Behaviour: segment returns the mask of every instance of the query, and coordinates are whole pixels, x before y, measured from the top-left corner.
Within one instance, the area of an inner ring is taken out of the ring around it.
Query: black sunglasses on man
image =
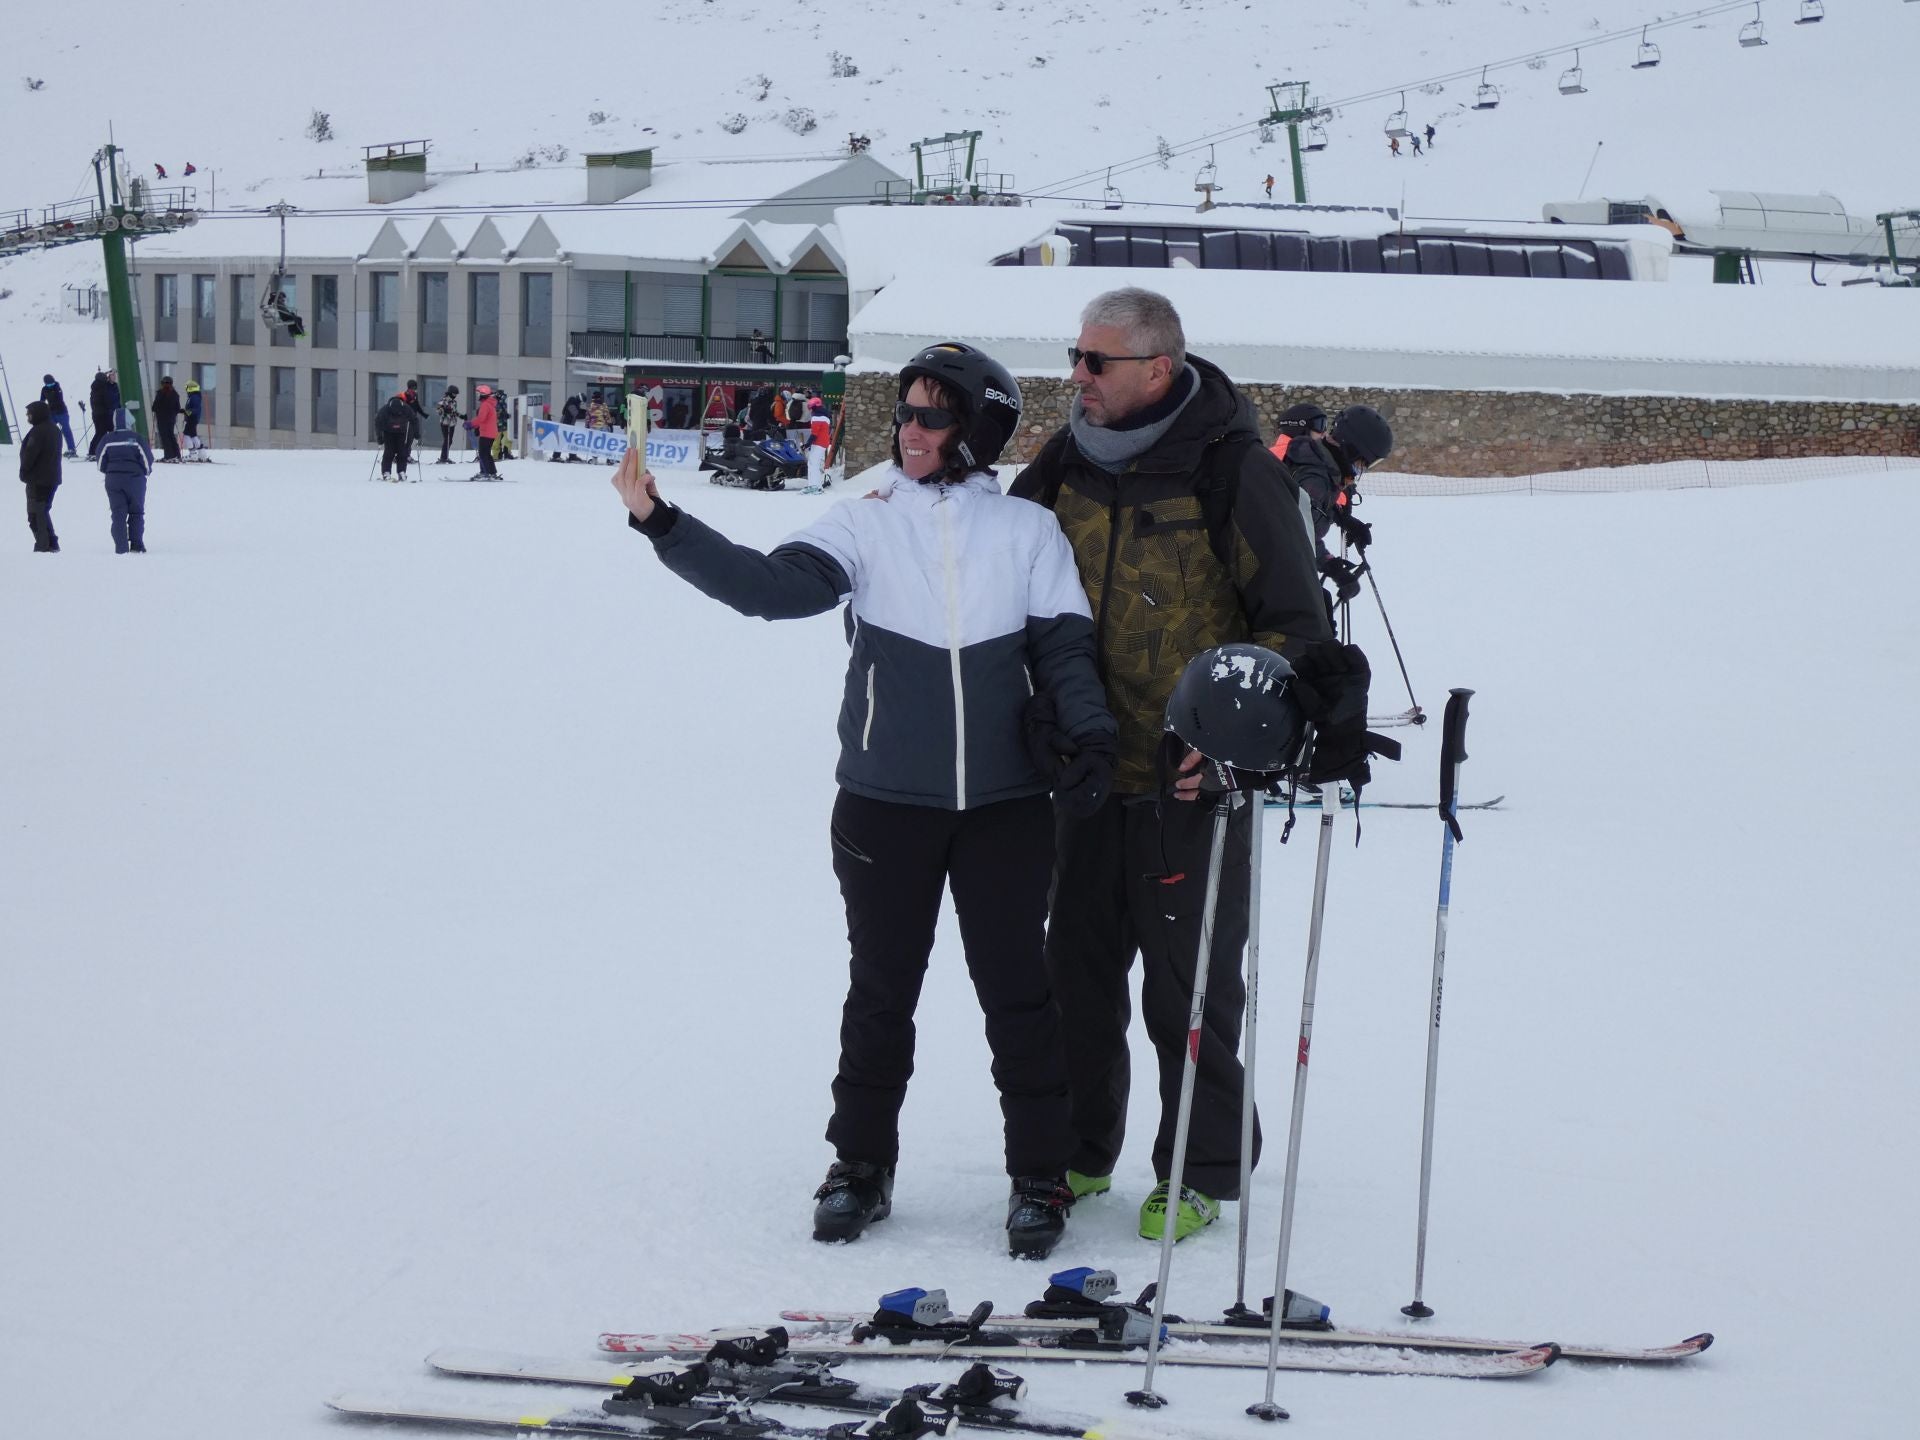
[[[1103,374],[1108,365],[1124,361],[1150,361],[1159,357],[1151,355],[1110,355],[1095,351],[1083,351],[1076,347],[1069,347],[1067,352],[1072,366],[1077,367],[1084,364],[1089,374],[1097,377]]]

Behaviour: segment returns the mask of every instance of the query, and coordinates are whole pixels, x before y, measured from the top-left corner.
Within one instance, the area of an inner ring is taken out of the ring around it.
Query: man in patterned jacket
[[[1161,1238],[1210,843],[1208,807],[1181,803],[1198,793],[1197,757],[1163,749],[1164,706],[1190,658],[1223,642],[1250,641],[1292,655],[1330,635],[1316,575],[1313,541],[1296,487],[1262,441],[1252,405],[1216,366],[1187,353],[1179,316],[1165,296],[1131,287],[1098,296],[1087,306],[1071,357],[1076,391],[1070,419],[1015,482],[1011,493],[1051,506],[1072,547],[1096,622],[1096,662],[1119,728],[1114,794],[1086,819],[1059,813],[1047,959],[1067,1044],[1077,1151],[1067,1178],[1077,1197],[1107,1191],[1123,1139],[1129,1083],[1130,968],[1136,951],[1143,957],[1142,1008],[1157,1055],[1161,1117],[1152,1157],[1159,1183],[1140,1210],[1141,1235]],[[1238,1197],[1242,1071],[1236,1055],[1246,996],[1239,961],[1248,930],[1252,807],[1240,807],[1231,820],[1218,906],[1177,1239],[1216,1219],[1220,1201]]]

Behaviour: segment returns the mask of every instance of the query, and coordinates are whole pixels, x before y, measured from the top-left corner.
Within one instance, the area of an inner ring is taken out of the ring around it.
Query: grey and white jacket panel
[[[767,555],[733,544],[683,511],[654,543],[663,563],[704,592],[744,613],[774,619],[821,613],[845,599],[850,656],[838,726],[841,748],[837,779],[848,791],[878,800],[960,809],[1047,792],[1052,783],[1034,767],[1023,740],[1023,709],[1036,686],[1053,694],[1063,730],[1083,738],[1116,730],[1095,667],[1091,615],[1070,549],[1047,511],[1003,495],[991,477],[979,473],[958,484],[918,484],[895,469],[870,496],[841,502]]]

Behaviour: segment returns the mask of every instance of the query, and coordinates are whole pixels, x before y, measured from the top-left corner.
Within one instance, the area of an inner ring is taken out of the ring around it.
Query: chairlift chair
[[[1738,34],[1738,43],[1743,48],[1750,48],[1767,45],[1760,5],[1756,0],[1756,15],[1754,19],[1744,24]]]
[[[1400,92],[1400,108],[1390,114],[1385,123],[1385,133],[1389,138],[1406,138],[1411,133],[1407,125],[1407,113],[1404,100],[1404,92]]]
[[[1124,204],[1122,192],[1112,184],[1110,167],[1107,172],[1106,181],[1103,191],[1103,208],[1109,210],[1119,210]]]
[[[1325,125],[1317,120],[1308,120],[1306,127],[1306,133],[1302,140],[1302,150],[1312,152],[1326,149],[1329,142]]]
[[[1579,61],[1579,52],[1576,48],[1573,65],[1561,74],[1558,83],[1558,90],[1564,95],[1587,93],[1583,81],[1583,71]]]
[[[306,334],[302,317],[287,303],[284,291],[286,275],[286,217],[290,207],[283,202],[269,209],[278,215],[280,226],[280,243],[277,267],[267,286],[259,305],[259,315],[268,328],[285,330],[291,338],[298,339]]]
[[[1658,45],[1648,41],[1646,28],[1643,26],[1643,34],[1632,69],[1648,69],[1655,68],[1660,64],[1661,54]]]
[[[1499,87],[1488,82],[1486,67],[1483,67],[1482,79],[1477,89],[1473,107],[1478,110],[1492,110],[1497,108],[1500,102],[1500,92]]]
[[[1213,155],[1213,148],[1209,146],[1209,160],[1196,173],[1194,185],[1196,192],[1209,193],[1219,188],[1217,181],[1217,168]]]
[[[1795,23],[1801,25],[1818,22],[1824,19],[1824,5],[1821,0],[1802,0]]]

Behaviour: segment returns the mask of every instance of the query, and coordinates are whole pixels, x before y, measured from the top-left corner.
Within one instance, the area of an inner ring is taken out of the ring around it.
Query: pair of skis
[[[441,1350],[428,1357],[428,1366],[446,1376],[582,1387],[602,1392],[598,1404],[577,1403],[540,1411],[453,1396],[415,1401],[347,1392],[328,1402],[336,1411],[366,1419],[595,1435],[718,1436],[733,1440],[910,1440],[951,1433],[959,1426],[1075,1440],[1096,1440],[1100,1430],[1093,1422],[1014,1411],[996,1402],[1023,1396],[1026,1382],[1008,1372],[977,1363],[952,1385],[922,1384],[895,1392],[835,1376],[826,1364],[797,1361],[786,1356],[784,1330],[777,1327],[753,1337],[717,1338],[697,1363],[663,1359],[634,1363],[548,1359],[473,1350]],[[756,1415],[749,1407],[762,1403],[845,1412],[866,1418],[824,1427],[801,1427]]]
[[[964,1319],[949,1312],[944,1291],[903,1290],[881,1298],[881,1309],[871,1316],[828,1310],[785,1310],[781,1319],[813,1329],[798,1342],[804,1347],[818,1336],[832,1343],[864,1345],[867,1354],[874,1340],[950,1343],[990,1330],[1070,1352],[1064,1358],[1084,1359],[1087,1347],[1105,1351],[1138,1349],[1146,1343],[1145,1324],[1151,1311],[1149,1295],[1130,1303],[1107,1300],[1118,1288],[1113,1272],[1080,1267],[1053,1274],[1044,1299],[1028,1304],[1019,1316],[996,1316],[985,1303]],[[1428,1356],[1493,1357],[1497,1361],[1550,1349],[1560,1358],[1616,1364],[1656,1364],[1687,1359],[1709,1349],[1715,1337],[1706,1331],[1667,1346],[1641,1347],[1571,1344],[1536,1345],[1515,1341],[1333,1326],[1326,1306],[1289,1290],[1281,1368],[1349,1370],[1339,1358],[1325,1364],[1326,1352],[1347,1349],[1382,1351],[1402,1362]],[[1263,1342],[1270,1333],[1271,1299],[1260,1314],[1244,1308],[1213,1323],[1165,1317],[1162,1339],[1225,1344]],[[632,1352],[631,1336],[602,1335],[601,1349]],[[1531,1373],[1528,1367],[1494,1366],[1490,1374]],[[1398,1368],[1388,1373],[1461,1373]]]

